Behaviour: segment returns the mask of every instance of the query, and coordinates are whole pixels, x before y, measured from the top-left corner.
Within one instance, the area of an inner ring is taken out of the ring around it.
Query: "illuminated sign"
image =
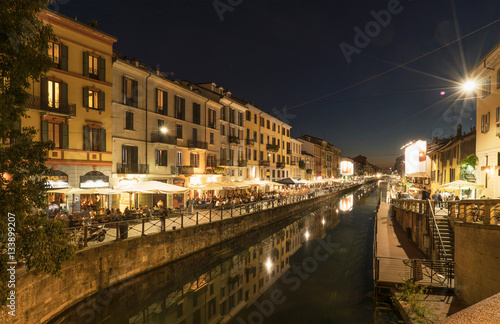
[[[352,162],[348,161],[341,161],[340,166],[342,176],[343,175],[353,175],[354,171],[353,173],[354,166]]]
[[[426,163],[427,156],[427,142],[420,140],[405,148],[405,172],[407,175],[418,174],[426,174],[427,162]]]

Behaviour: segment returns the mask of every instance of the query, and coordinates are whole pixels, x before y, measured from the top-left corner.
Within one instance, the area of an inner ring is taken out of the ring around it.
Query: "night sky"
[[[49,8],[82,22],[97,20],[99,29],[118,38],[115,49],[124,56],[135,57],[151,67],[158,66],[162,72],[173,74],[171,78],[196,82],[214,82],[232,92],[234,96],[250,101],[266,112],[276,114],[291,125],[293,137],[308,134],[325,139],[342,150],[342,157],[353,157],[359,154],[367,156],[370,162],[383,167],[392,166],[396,157],[402,154],[401,146],[414,139],[429,139],[433,136],[448,136],[455,134],[457,121],[460,117],[465,132],[475,123],[474,104],[472,100],[457,100],[457,83],[463,80],[469,70],[500,38],[500,0],[447,1],[442,0],[360,1],[221,0],[213,1],[178,0],[174,1],[120,0],[59,0]],[[354,40],[358,30],[366,31],[366,26],[371,35]],[[352,51],[349,64],[341,48],[341,44]],[[377,14],[381,23],[374,24]]]

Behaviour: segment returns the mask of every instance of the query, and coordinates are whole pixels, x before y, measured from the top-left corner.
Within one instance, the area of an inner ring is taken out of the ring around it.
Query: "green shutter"
[[[63,123],[62,126],[62,148],[64,149],[68,149],[69,147],[69,125],[65,123]]]
[[[134,79],[133,84],[133,107],[138,107],[138,81],[135,81]]]
[[[84,108],[88,108],[89,106],[89,89],[84,87],[83,90],[83,106]]]
[[[99,67],[99,80],[102,81],[106,81],[106,60],[104,58],[100,58]]]
[[[83,55],[83,76],[88,77],[89,77],[89,54],[86,52],[84,52]]]
[[[40,104],[42,109],[44,109],[48,107],[48,79],[44,78],[41,79],[40,88],[41,86],[40,95],[41,100]]]
[[[99,94],[99,108],[101,111],[105,111],[105,92],[101,91]]]
[[[68,46],[64,45],[61,45],[61,69],[65,71],[68,71]]]
[[[168,93],[164,91],[163,94],[163,107],[164,115],[168,115]]]
[[[156,112],[158,112],[158,97],[160,91],[162,91],[157,88],[156,91],[156,95],[155,104],[156,102],[154,110]]]
[[[158,166],[160,162],[160,158],[159,151],[158,149],[155,149],[155,165]]]
[[[100,141],[101,139],[100,147],[100,151],[102,152],[106,152],[106,130],[102,128],[100,130]]]
[[[48,121],[41,120],[41,140],[44,141],[48,141]]]
[[[68,104],[68,84],[63,82],[61,83],[60,84],[60,99],[59,97],[60,102],[60,106],[62,109],[66,109]]]
[[[83,148],[85,151],[89,151],[90,149],[90,129],[88,126],[84,126],[83,129],[83,140],[84,144]]]
[[[161,154],[162,160],[162,166],[168,166],[168,151],[166,150],[162,150]]]

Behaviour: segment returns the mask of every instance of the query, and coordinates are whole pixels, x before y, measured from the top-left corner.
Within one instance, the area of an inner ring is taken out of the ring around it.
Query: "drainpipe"
[[[148,77],[146,77],[145,84],[145,110],[146,108],[145,115],[145,163],[148,167],[148,80],[150,76],[151,78],[152,73],[149,73]]]

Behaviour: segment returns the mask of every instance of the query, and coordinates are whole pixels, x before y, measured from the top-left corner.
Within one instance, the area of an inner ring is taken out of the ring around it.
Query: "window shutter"
[[[167,115],[168,109],[168,94],[167,92],[163,92],[163,109],[164,115]]]
[[[62,148],[64,149],[68,149],[69,147],[69,125],[65,123],[63,123],[62,126]]]
[[[41,122],[41,137],[42,141],[48,141],[48,122],[43,120]]]
[[[105,111],[105,92],[101,91],[99,94],[99,108],[101,111]]]
[[[63,82],[61,83],[60,84],[60,99],[59,97],[60,104],[62,109],[66,109],[68,104],[68,84]]]
[[[48,79],[44,78],[41,79],[41,85],[40,83],[41,89],[40,95],[41,101],[41,108],[43,109],[48,107]]]
[[[126,89],[127,81],[126,83],[127,78],[125,76],[122,78],[123,82],[123,103],[126,104],[127,104],[126,91],[127,93]]]
[[[85,108],[89,108],[89,89],[85,87],[83,89],[83,107]]]
[[[106,152],[106,129],[101,128],[100,131],[100,151],[102,152]]]
[[[488,112],[487,117],[486,128],[486,132],[489,131],[490,123],[490,112]]]
[[[155,165],[157,165],[158,167],[159,163],[159,150],[157,149],[155,149]]]
[[[135,81],[134,79],[133,84],[133,105],[134,107],[138,107],[138,81]]]
[[[89,151],[90,149],[90,129],[88,126],[84,126],[83,129],[83,135],[84,139],[83,140],[84,144],[83,148],[85,151]]]
[[[136,146],[132,146],[132,159],[131,163],[134,164],[138,164],[138,147]]]
[[[88,77],[89,77],[89,54],[86,52],[84,52],[83,55],[83,76]]]
[[[185,101],[182,97],[181,104],[181,119],[184,120],[185,120]]]
[[[68,71],[68,46],[64,45],[61,45],[61,69],[65,71]]]
[[[155,102],[156,102],[155,108],[155,112],[158,112],[158,99],[160,90],[157,88],[156,91],[156,98]]]
[[[99,80],[102,81],[106,81],[106,60],[104,58],[100,58],[99,67]]]
[[[168,166],[168,152],[167,150],[163,150],[161,155],[162,161],[162,166]]]

